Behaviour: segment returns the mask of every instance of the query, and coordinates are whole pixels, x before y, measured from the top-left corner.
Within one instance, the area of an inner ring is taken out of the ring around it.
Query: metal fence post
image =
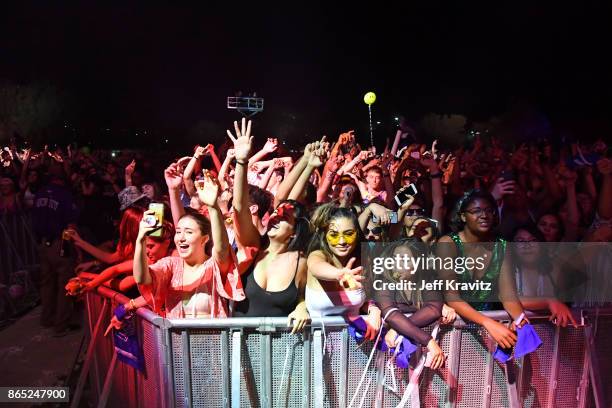
[[[313,375],[314,379],[314,407],[324,407],[324,397],[323,374],[323,353],[322,334],[321,330],[315,330],[314,333],[313,345],[314,351],[314,359],[313,363],[314,367],[314,371]]]
[[[191,374],[191,360],[190,358],[191,354],[189,338],[189,329],[183,329],[181,336],[182,344],[182,348],[184,384],[184,403],[186,407],[192,407],[192,397]]]
[[[559,350],[560,328],[559,326],[555,326],[555,333],[553,347],[552,364],[551,369],[549,386],[547,408],[553,408],[555,403],[555,398],[557,383],[558,376],[559,358]]]
[[[231,369],[231,404],[232,408],[240,408],[241,400],[241,358],[242,336],[242,331],[238,330],[232,332],[232,346]]]
[[[117,359],[117,355],[116,351],[113,355],[109,368],[106,375],[104,384],[102,392],[99,398],[97,407],[102,408],[106,407],[109,395],[112,385],[112,378],[115,370]]]
[[[94,331],[92,333],[85,360],[79,379],[71,405],[71,408],[75,408],[78,407],[91,363],[95,354],[95,346],[101,330],[101,324],[107,307],[109,303],[109,299],[105,298],[102,308],[98,317]]]

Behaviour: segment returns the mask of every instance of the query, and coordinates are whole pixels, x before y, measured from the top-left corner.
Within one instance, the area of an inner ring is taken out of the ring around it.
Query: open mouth
[[[190,246],[188,245],[190,244],[180,244],[179,243],[178,248],[180,251],[184,251],[188,250]]]

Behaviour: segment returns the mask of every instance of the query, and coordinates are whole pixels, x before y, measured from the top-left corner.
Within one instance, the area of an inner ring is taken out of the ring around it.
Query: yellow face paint
[[[329,245],[335,246],[339,244],[342,237],[348,245],[352,245],[355,241],[357,237],[357,232],[354,230],[346,231],[341,233],[337,231],[333,230],[329,230],[326,235],[326,238]]]

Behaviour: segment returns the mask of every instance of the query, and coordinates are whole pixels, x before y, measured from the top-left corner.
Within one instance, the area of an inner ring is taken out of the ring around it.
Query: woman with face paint
[[[360,252],[359,245],[364,239],[354,212],[349,209],[338,207],[333,204],[326,204],[318,207],[311,219],[311,226],[314,230],[308,252],[308,279],[306,289],[306,302],[308,309],[313,316],[321,316],[341,315],[346,317],[350,320],[357,319],[362,312],[367,314],[365,321],[367,328],[365,338],[371,340],[375,339],[381,324],[381,311],[373,302],[366,302],[366,294],[361,283],[364,279],[360,263]]]
[[[240,272],[247,299],[235,305],[234,316],[255,317],[288,317],[288,323],[293,325],[292,333],[302,330],[310,318],[304,299],[304,289],[306,285],[306,260],[304,254],[308,240],[309,230],[306,211],[300,203],[292,199],[282,201],[269,218],[266,235],[262,236],[253,223],[248,200],[247,167],[250,154],[252,149],[251,124],[243,119],[241,128],[235,121],[235,135],[228,131],[230,138],[234,144],[236,166],[233,190],[233,223],[239,249],[238,258],[242,265],[248,265]],[[318,149],[313,149],[313,157],[306,157],[304,172],[310,172],[321,163],[315,156]],[[296,184],[300,184],[303,175],[307,179],[308,174],[302,174]]]
[[[457,203],[453,217],[452,227],[454,232],[439,239],[435,254],[443,259],[450,257],[456,260],[474,259],[473,268],[460,268],[456,262],[454,268],[443,267],[440,273],[445,280],[446,296],[447,302],[460,316],[484,327],[501,347],[508,348],[513,347],[517,340],[514,323],[511,329],[501,323],[484,315],[480,312],[497,308],[496,303],[501,301],[503,307],[514,320],[523,314],[523,307],[518,297],[506,248],[506,241],[495,236],[494,229],[498,223],[498,215],[496,201],[488,192],[477,190],[470,190]],[[454,286],[449,287],[448,282],[473,283],[484,283],[473,290],[455,290]],[[524,318],[518,325],[520,327],[529,322]],[[482,267],[478,267],[478,258]]]

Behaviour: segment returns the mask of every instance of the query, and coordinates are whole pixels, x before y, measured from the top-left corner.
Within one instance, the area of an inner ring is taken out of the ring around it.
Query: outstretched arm
[[[178,222],[185,213],[183,205],[180,198],[180,190],[183,180],[178,167],[178,163],[173,163],[163,172],[168,189],[172,216],[174,225],[178,225]]]
[[[253,138],[251,135],[251,120],[247,122],[243,117],[241,129],[238,125],[238,122],[234,122],[236,137],[228,129],[227,133],[234,144],[234,149],[236,160],[236,165],[233,192],[234,190],[233,202],[236,238],[241,245],[259,247],[260,243],[260,238],[259,233],[252,220],[249,207],[248,192],[247,173],[248,159],[251,151]]]
[[[274,138],[268,138],[266,143],[262,149],[256,153],[248,160],[248,164],[250,165],[259,161],[268,154],[273,152],[277,150],[278,146],[278,140]]]
[[[198,196],[201,202],[207,206],[211,225],[211,232],[213,243],[212,256],[220,266],[222,271],[226,271],[231,262],[229,241],[222,214],[217,202],[219,191],[219,183],[205,169],[204,174],[204,180],[199,181],[197,185]]]
[[[144,245],[146,241],[146,235],[154,231],[158,227],[154,226],[150,226],[144,222],[144,218],[148,215],[153,215],[156,213],[152,210],[148,210],[144,212],[143,217],[139,225],[139,230],[135,245],[133,264],[134,278],[137,284],[143,285],[147,285],[152,283],[151,273],[150,273]]]

